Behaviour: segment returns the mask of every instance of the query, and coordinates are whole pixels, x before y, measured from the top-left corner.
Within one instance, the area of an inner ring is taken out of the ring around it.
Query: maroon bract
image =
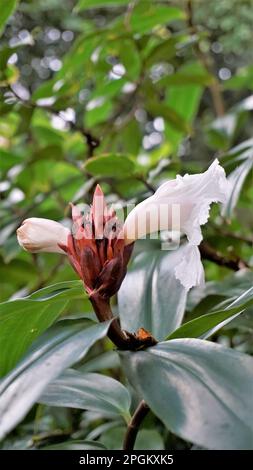
[[[59,246],[67,254],[71,264],[79,276],[83,281],[87,292],[90,296],[95,293],[99,293],[103,298],[109,298],[117,292],[126,274],[126,270],[133,248],[133,243],[125,246],[122,229],[122,224],[117,217],[115,211],[107,207],[103,192],[98,184],[93,197],[93,202],[89,212],[84,215],[76,206],[72,205],[72,217],[73,223],[71,232],[68,236],[66,245],[60,243]]]

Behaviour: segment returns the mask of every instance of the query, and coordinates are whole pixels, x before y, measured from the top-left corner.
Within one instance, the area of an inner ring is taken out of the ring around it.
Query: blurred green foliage
[[[110,203],[138,202],[147,197],[162,182],[179,174],[203,171],[214,156],[218,157],[230,176],[232,187],[230,198],[221,215],[217,207],[212,209],[210,222],[204,229],[204,238],[226,263],[221,266],[209,259],[205,261],[207,285],[204,289],[194,289],[187,298],[186,321],[207,313],[219,303],[236,297],[252,286],[253,193],[252,178],[253,156],[252,134],[253,86],[253,59],[251,46],[253,26],[252,0],[174,1],[138,0],[129,2],[122,0],[20,0],[0,3],[0,28],[2,32],[0,52],[0,254],[1,302],[26,296],[47,285],[76,279],[64,256],[24,253],[17,244],[15,230],[25,218],[32,216],[50,218],[68,224],[69,201],[90,203],[95,184],[99,181]],[[59,443],[74,433],[74,438],[96,439],[113,449],[124,424],[120,417],[111,421],[103,414],[36,405],[22,424],[2,444],[3,448],[24,448],[55,443],[54,432],[60,430]],[[214,336],[213,340],[251,354],[253,323],[249,306],[244,314]],[[145,429],[139,437],[139,448],[189,448],[189,444],[169,433],[159,421],[151,416],[145,422]],[[37,311],[30,329],[37,328],[37,315],[44,314],[44,323],[38,327],[36,336],[52,323],[59,313],[67,316],[92,315],[89,302],[74,295],[71,302],[56,300],[57,310],[48,312],[46,300]],[[122,372],[108,342],[104,341],[92,349],[82,366],[86,367],[104,351],[106,361],[90,367],[89,372],[104,370],[117,379],[122,379]],[[15,362],[34,338],[26,334],[22,345],[17,346]],[[6,339],[13,333],[14,344],[19,333],[14,322],[6,325]],[[145,248],[142,242],[136,244],[136,253],[154,248],[154,242],[146,241]],[[31,301],[19,300],[18,308],[25,309],[29,319]],[[237,263],[239,273],[234,274],[229,267],[230,260]],[[142,279],[147,275],[148,264],[143,263]],[[36,440],[36,434],[50,436]]]

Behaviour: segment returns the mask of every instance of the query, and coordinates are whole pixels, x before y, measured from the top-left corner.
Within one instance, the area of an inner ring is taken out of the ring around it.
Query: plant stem
[[[120,349],[129,349],[129,341],[127,335],[121,329],[117,318],[114,317],[110,307],[110,303],[109,299],[105,299],[98,294],[94,294],[89,297],[97,317],[100,322],[102,322],[113,319],[108,332],[108,336],[115,345]]]
[[[129,451],[134,449],[134,447],[137,435],[142,422],[148,413],[149,412],[149,408],[147,404],[146,404],[144,400],[142,400],[139,404],[134,413],[128,425],[123,444],[123,450],[125,450]]]

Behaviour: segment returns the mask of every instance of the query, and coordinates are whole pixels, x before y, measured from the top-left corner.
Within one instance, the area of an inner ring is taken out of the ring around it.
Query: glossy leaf
[[[186,292],[180,282],[175,277],[174,268],[181,254],[181,249],[175,251],[165,252],[152,251],[138,255],[129,269],[118,294],[119,310],[122,327],[128,331],[133,332],[142,327],[151,332],[156,339],[161,340],[165,338],[169,332],[174,331],[181,323],[185,308],[186,300]]]
[[[253,156],[250,158],[246,159],[243,163],[236,168],[233,172],[229,174],[229,180],[231,184],[231,188],[230,192],[229,197],[226,203],[223,207],[222,214],[226,217],[231,218],[231,217],[236,206],[242,189],[244,183],[246,179],[253,167]]]
[[[205,303],[211,299],[215,299],[213,305],[211,306],[216,308],[218,302],[220,302],[225,299],[230,303],[234,300],[241,297],[244,293],[250,289],[253,283],[253,273],[249,270],[243,269],[230,275],[229,275],[221,281],[211,281],[207,282],[203,287],[198,287],[190,291],[188,296],[187,303],[187,310],[191,312],[195,309],[206,314]],[[200,304],[204,306],[200,310]]]
[[[249,356],[207,341],[196,339],[177,339],[161,343],[145,351],[134,353],[122,353],[124,367],[130,381],[153,411],[171,431],[186,440],[209,449],[253,449],[253,409],[252,405],[253,383],[252,377],[253,359]]]
[[[79,298],[85,298],[86,296],[80,281],[68,281],[70,282],[59,283],[42,289],[25,298],[5,302],[0,304],[0,346],[1,350],[0,365],[0,375],[3,376],[13,367],[26,351],[32,342],[52,324],[60,315],[70,299]]]
[[[53,382],[50,383],[40,398],[39,402],[51,406],[71,407],[100,412],[106,416],[116,416],[121,415],[126,419],[130,418],[129,411],[131,401],[129,392],[121,383],[111,378],[104,375],[93,373],[87,373],[85,374],[75,370],[67,370],[58,378]]]
[[[223,310],[218,311],[209,313],[198,318],[192,320],[186,323],[172,333],[167,339],[172,339],[185,337],[191,338],[191,337],[195,338],[199,337],[203,339],[206,339],[234,319],[241,313],[249,306],[253,304],[253,288],[251,288],[243,294],[229,305]]]
[[[97,341],[106,335],[109,324],[108,322],[93,325],[85,320],[66,320],[59,322],[33,344],[33,346],[24,359],[4,378],[0,384],[0,439],[13,429],[24,417],[43,392],[48,384],[61,374],[61,372],[83,358],[91,346]]]

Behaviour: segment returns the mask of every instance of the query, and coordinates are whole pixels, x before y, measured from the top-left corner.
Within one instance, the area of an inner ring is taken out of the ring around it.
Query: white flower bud
[[[27,251],[34,253],[41,252],[49,252],[64,253],[64,251],[60,248],[58,244],[67,245],[67,241],[70,230],[65,227],[61,224],[55,221],[42,218],[30,218],[23,221],[22,225],[17,229],[17,236],[18,242],[22,248],[23,248]]]

